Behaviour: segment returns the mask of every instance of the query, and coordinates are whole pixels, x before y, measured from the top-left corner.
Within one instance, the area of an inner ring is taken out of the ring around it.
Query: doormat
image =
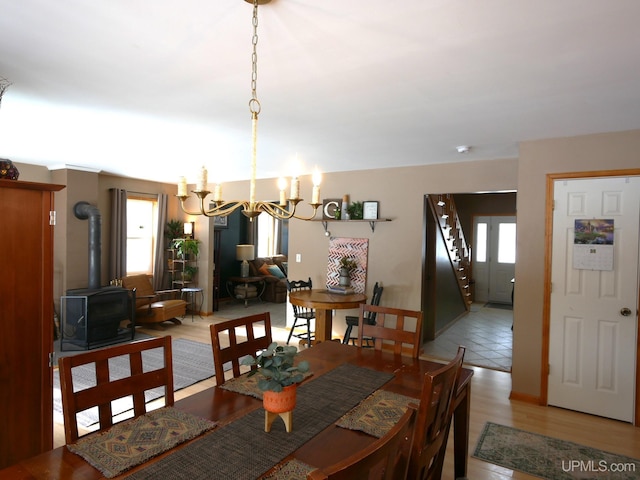
[[[611,480],[632,480],[640,478],[640,460],[604,451],[578,444],[493,423],[487,422],[479,438],[473,457],[507,468],[550,480],[604,479]]]
[[[172,353],[174,384],[174,391],[180,390],[215,375],[212,349],[211,345],[184,339],[172,339]],[[84,389],[95,385],[95,370],[88,365],[74,368],[74,390]],[[143,361],[146,372],[163,366],[163,355],[161,349],[154,349],[143,353]],[[110,360],[110,372],[113,378],[122,378],[129,375],[129,362],[123,357],[117,357]],[[77,414],[78,426],[88,427],[98,422],[98,409],[96,407]],[[59,414],[62,419],[62,408],[59,373],[54,371],[54,415]],[[129,397],[112,402],[113,415],[117,415],[133,409],[133,403]],[[146,391],[145,396],[147,403],[164,396],[164,387]],[[230,368],[230,364],[224,368]]]

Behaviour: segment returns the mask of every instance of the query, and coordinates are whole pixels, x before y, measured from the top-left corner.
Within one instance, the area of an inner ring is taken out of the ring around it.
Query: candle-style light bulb
[[[311,204],[320,204],[320,187],[322,176],[319,170],[315,169],[313,175],[312,174],[313,190],[312,199]]]
[[[281,206],[285,206],[286,204],[286,194],[287,182],[285,178],[281,176],[278,180],[278,187],[280,195],[279,198],[279,205]]]
[[[205,167],[203,166],[200,173],[198,180],[197,187],[197,191],[206,191],[208,182],[207,175],[207,171]]]
[[[181,176],[179,180],[178,187],[178,191],[177,195],[180,196],[184,196],[184,197],[188,196],[187,189],[187,184],[185,176]]]

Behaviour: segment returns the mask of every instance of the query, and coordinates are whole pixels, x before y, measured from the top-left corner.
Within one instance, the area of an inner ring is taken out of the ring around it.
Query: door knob
[[[620,314],[623,316],[630,316],[632,312],[631,311],[630,309],[625,307],[620,310]]]

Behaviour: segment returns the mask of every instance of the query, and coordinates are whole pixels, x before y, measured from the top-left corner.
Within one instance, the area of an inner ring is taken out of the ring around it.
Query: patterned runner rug
[[[473,456],[481,460],[542,478],[553,480],[599,479],[616,480],[634,480],[640,478],[640,460],[595,449],[590,447],[488,422],[481,434]]]
[[[216,429],[170,455],[128,476],[130,480],[155,480],[161,478],[196,480],[250,480],[258,478],[318,433],[335,422],[364,399],[391,379],[394,375],[348,364],[344,364],[317,378],[311,378],[298,387],[297,403],[293,415],[293,430],[287,434],[283,422],[274,422],[270,433],[264,432],[264,410],[259,408],[233,422]]]
[[[172,350],[174,381],[174,391],[180,390],[215,375],[212,349],[211,345],[184,339],[172,339]],[[84,389],[95,385],[95,373],[92,367],[79,367],[77,373],[74,368],[74,386],[78,389]],[[146,371],[162,367],[163,358],[160,349],[156,349],[143,353],[143,360]],[[129,369],[127,361],[123,358],[110,359],[110,370],[114,378],[121,378],[129,375]],[[98,409],[94,408],[80,413],[77,417],[79,426],[88,427],[98,422]],[[62,408],[59,375],[57,369],[54,373],[54,415],[59,415],[62,419]],[[128,399],[116,401],[112,407],[115,416],[132,409],[132,402]],[[146,401],[149,402],[163,396],[163,389],[159,388],[146,392]]]

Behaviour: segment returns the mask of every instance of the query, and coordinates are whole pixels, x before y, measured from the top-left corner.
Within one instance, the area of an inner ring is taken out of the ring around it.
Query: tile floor
[[[511,327],[513,319],[513,313],[511,309],[493,308],[477,303],[472,305],[471,312],[466,316],[462,318],[434,341],[426,343],[423,347],[424,351],[422,356],[442,360],[449,360],[455,356],[458,345],[463,345],[468,348],[465,353],[465,364],[472,365],[510,372],[511,368],[512,348],[512,334]],[[235,318],[266,310],[270,311],[274,336],[279,341],[285,341],[288,331],[285,326],[285,313],[286,304],[274,304],[266,302],[253,302],[246,308],[242,303],[234,302],[223,302],[219,311],[214,314],[227,318]]]
[[[512,359],[512,331],[513,313],[511,309],[501,308],[494,308],[477,303],[472,305],[471,312],[457,322],[434,340],[425,344],[423,356],[432,358],[448,360],[454,357],[459,344],[466,346],[465,364],[495,369],[510,372]]]

